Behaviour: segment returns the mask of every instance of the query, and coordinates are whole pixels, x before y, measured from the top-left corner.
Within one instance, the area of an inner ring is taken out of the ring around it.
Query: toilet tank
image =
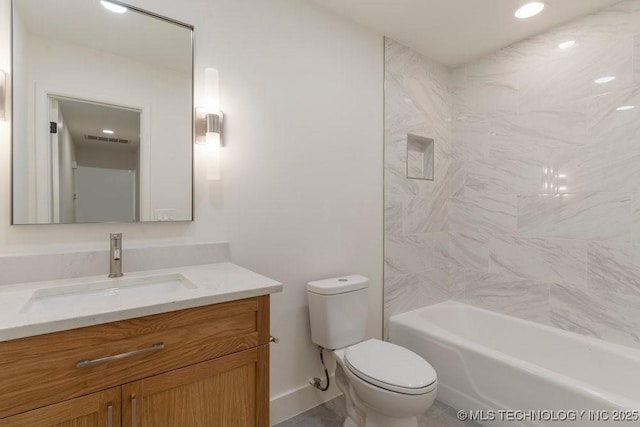
[[[369,281],[366,277],[358,275],[340,277],[307,283],[307,292],[310,316],[312,340],[315,344],[330,350],[343,348],[355,344],[364,340],[366,332],[368,316],[368,291]]]

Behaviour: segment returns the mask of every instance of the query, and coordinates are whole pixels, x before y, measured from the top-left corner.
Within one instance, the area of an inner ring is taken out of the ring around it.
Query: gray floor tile
[[[344,397],[341,396],[297,416],[276,425],[275,427],[341,427],[344,419],[346,416]],[[472,422],[465,422],[459,421],[456,417],[456,410],[442,403],[436,401],[426,414],[419,418],[419,423],[420,427],[475,427],[479,425]]]

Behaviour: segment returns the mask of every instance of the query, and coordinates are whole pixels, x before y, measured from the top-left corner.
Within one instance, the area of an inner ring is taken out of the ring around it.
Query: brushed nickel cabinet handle
[[[109,402],[107,410],[107,427],[113,427],[113,403],[111,402]]]
[[[131,395],[131,418],[132,416],[131,422],[131,426],[133,427],[137,427],[137,399],[135,394]]]
[[[280,341],[280,339],[276,337],[272,336],[270,336],[269,342],[271,343],[278,344]]]
[[[102,364],[109,362],[121,360],[127,358],[141,355],[145,354],[159,351],[165,348],[164,343],[158,343],[149,347],[142,349],[120,354],[92,360],[83,360],[76,363],[76,368],[83,368],[90,367]]]

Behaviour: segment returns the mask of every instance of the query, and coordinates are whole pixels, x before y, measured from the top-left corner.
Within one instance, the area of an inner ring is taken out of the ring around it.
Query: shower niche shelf
[[[434,181],[434,149],[435,143],[434,139],[411,134],[407,134],[407,178],[412,179],[429,180]]]

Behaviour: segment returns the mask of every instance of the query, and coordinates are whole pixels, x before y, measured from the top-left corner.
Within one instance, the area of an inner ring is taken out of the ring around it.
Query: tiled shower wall
[[[385,48],[385,286],[385,317],[408,311],[415,308],[447,300],[453,297],[451,275],[448,256],[449,238],[449,225],[450,169],[452,149],[450,70],[415,53],[409,49],[387,38]],[[435,139],[435,172],[433,181],[407,179],[407,133]]]
[[[411,127],[415,121],[393,81],[399,81],[411,100],[417,74],[404,77],[387,70],[386,84],[387,146],[385,317],[417,306],[432,303],[450,297],[493,310],[640,348],[640,0],[627,1],[512,46],[460,68],[436,75],[422,73],[420,88],[450,79],[445,93],[430,94],[432,104],[449,105],[452,119],[445,128],[451,130],[450,139],[442,139],[445,172],[428,189],[429,196],[438,188],[449,193],[447,200],[428,197],[423,206],[413,210],[412,200],[421,198],[423,187],[395,178],[395,158],[389,155],[394,140],[399,140],[402,126]],[[434,217],[442,227],[436,232],[420,229],[440,243],[448,240],[447,251],[434,244],[431,253],[424,234],[412,234],[411,224],[431,224]],[[388,41],[387,67],[401,73],[402,58],[411,56],[410,51]],[[420,110],[429,117],[446,117],[445,109]],[[570,50],[558,50],[558,43],[572,39],[578,43]],[[595,84],[594,79],[611,75],[617,78],[608,84]],[[424,272],[405,271],[418,266],[418,258],[423,261]],[[448,212],[442,221],[430,211]],[[622,106],[637,106],[631,110],[617,111]],[[413,60],[437,68],[426,60]]]

